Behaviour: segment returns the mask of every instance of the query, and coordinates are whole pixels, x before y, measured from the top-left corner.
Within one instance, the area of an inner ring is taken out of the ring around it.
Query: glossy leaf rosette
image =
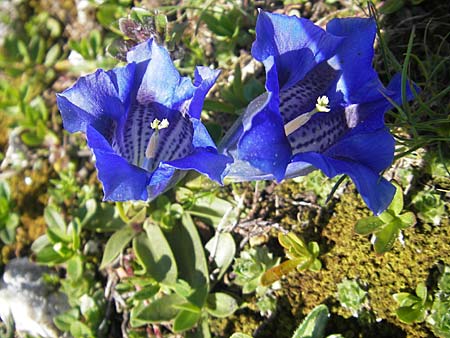
[[[395,193],[395,187],[379,175],[392,163],[394,151],[394,140],[384,123],[384,113],[392,107],[390,101],[400,102],[401,86],[400,76],[395,76],[387,88],[383,86],[372,66],[374,52],[373,45],[376,33],[376,22],[372,19],[357,18],[335,19],[328,23],[326,31],[303,18],[260,12],[256,28],[256,39],[252,48],[252,55],[264,64],[266,72],[266,92],[251,102],[244,113],[227,134],[220,147],[221,151],[235,160],[227,169],[226,176],[234,180],[281,179],[305,175],[318,167],[329,177],[344,173],[352,179],[367,205],[377,215],[387,208]],[[412,96],[408,90],[408,99]]]
[[[128,52],[126,66],[115,68],[109,71],[99,70],[92,74],[80,78],[72,87],[57,95],[57,101],[63,120],[64,128],[71,132],[81,131],[86,134],[88,145],[95,155],[99,179],[103,182],[104,200],[120,201],[152,199],[169,188],[180,179],[184,171],[192,169],[220,182],[226,164],[231,161],[228,157],[218,154],[215,146],[205,127],[199,120],[205,96],[215,82],[219,72],[205,67],[196,67],[194,81],[180,76],[166,50],[150,40],[137,46]]]

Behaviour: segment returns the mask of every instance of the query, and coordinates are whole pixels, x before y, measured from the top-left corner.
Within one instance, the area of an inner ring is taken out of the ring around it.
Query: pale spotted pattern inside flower
[[[188,115],[184,115],[178,112],[177,114],[172,114],[171,118],[169,118],[169,127],[159,131],[159,137],[158,144],[153,161],[150,167],[145,168],[151,172],[158,166],[161,161],[170,161],[185,157],[191,153],[193,149],[192,143],[194,130],[192,124]]]
[[[168,115],[167,117],[156,116],[155,110],[160,108],[151,103],[145,105],[139,104],[135,104],[131,106],[125,123],[122,131],[116,130],[115,137],[112,138],[112,146],[114,150],[132,164],[143,168],[152,172],[158,166],[161,161],[170,161],[188,155],[192,150],[192,146],[193,128],[188,116],[182,116],[180,112],[170,111],[167,107]],[[155,152],[155,157],[149,162],[145,157],[145,152],[150,139],[155,130],[150,127],[155,118],[167,118],[169,122],[169,127],[159,131],[157,148]]]
[[[317,98],[325,94],[328,89],[336,80],[338,72],[325,62],[314,68],[301,80],[296,84],[280,93],[280,111],[285,124],[301,114],[306,113],[314,109],[317,102]],[[339,139],[348,129],[343,108],[332,107],[331,111],[326,113],[318,113],[311,118],[307,123],[288,136],[292,149],[294,155],[301,152],[314,151],[322,152]]]
[[[347,132],[348,128],[343,108],[340,107],[332,110],[328,113],[318,113],[309,121],[305,125],[301,127],[288,137],[292,149],[293,155],[300,153],[311,151],[319,152],[323,152],[333,144]]]
[[[325,62],[314,68],[304,76],[305,77],[293,86],[280,92],[280,111],[285,124],[301,114],[311,111],[315,107],[318,97],[325,95],[327,90],[335,80],[339,72],[335,70]]]

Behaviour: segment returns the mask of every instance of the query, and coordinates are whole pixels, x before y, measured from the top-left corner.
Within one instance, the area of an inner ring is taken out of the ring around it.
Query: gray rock
[[[44,274],[51,274],[51,270],[46,267],[40,266],[31,262],[26,258],[18,258],[9,262],[5,269],[2,282],[0,279],[0,316],[3,322],[7,322],[12,318],[15,324],[15,327],[18,332],[25,332],[35,337],[56,338],[60,336],[59,332],[53,323],[53,318],[69,309],[69,305],[66,295],[58,291],[52,286],[45,282],[43,278]]]

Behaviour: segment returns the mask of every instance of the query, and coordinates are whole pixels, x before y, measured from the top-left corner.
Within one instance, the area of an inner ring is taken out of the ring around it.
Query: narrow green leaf
[[[404,204],[403,199],[403,192],[402,188],[398,184],[394,183],[395,188],[396,186],[396,191],[392,201],[388,208],[392,213],[394,215],[399,215],[400,213],[403,209]]]
[[[359,220],[358,221],[355,226],[355,232],[360,235],[367,235],[372,233],[376,231],[382,226],[384,225],[384,222],[378,217],[374,216],[370,216]]]
[[[185,303],[184,298],[176,294],[170,294],[168,295],[164,295],[160,298],[156,300],[151,302],[149,305],[144,307],[134,314],[134,317],[140,321],[147,323],[155,323],[169,321],[175,318],[180,311],[176,306]]]
[[[48,67],[50,67],[54,65],[57,61],[60,55],[61,51],[60,45],[59,44],[55,44],[49,49],[45,57],[44,65]]]
[[[415,291],[416,291],[416,295],[423,301],[426,301],[428,292],[427,289],[426,284],[423,282],[422,282],[418,284]]]
[[[292,338],[322,338],[324,335],[325,329],[329,316],[329,312],[327,307],[323,304],[314,308],[307,316],[302,322],[293,335]]]
[[[64,220],[58,211],[51,206],[49,206],[45,208],[44,213],[44,218],[48,227],[55,229],[54,231],[56,231],[60,232],[65,235],[67,227],[65,222]]]
[[[376,253],[381,254],[382,254],[390,250],[393,246],[398,235],[399,231],[399,230],[395,224],[396,223],[391,223],[387,225],[381,230],[375,234],[376,238],[375,241],[374,246]]]
[[[190,215],[185,212],[182,217],[182,224],[178,224],[169,232],[166,235],[174,254],[177,264],[179,278],[187,282],[193,290],[193,293],[188,297],[188,301],[202,309],[206,299],[209,288],[209,277],[207,263],[202,242],[201,241],[196,227]]]
[[[117,257],[136,235],[136,233],[130,226],[126,226],[121,229],[117,231],[111,236],[107,242],[100,267],[100,269],[103,269],[109,264]]]
[[[181,332],[187,330],[191,328],[198,322],[201,317],[201,313],[197,313],[189,311],[183,310],[179,312],[174,321],[173,328],[174,332]]]
[[[133,295],[133,299],[138,300],[145,300],[149,299],[155,295],[160,290],[160,286],[156,284],[154,284],[145,287]]]
[[[178,273],[177,268],[177,263],[171,248],[168,243],[160,227],[149,222],[144,223],[145,232],[138,235],[133,241],[133,248],[136,255],[147,274],[148,274],[158,282],[168,285],[174,285],[176,282]]]
[[[80,256],[78,255],[74,255],[67,263],[67,274],[69,278],[73,281],[77,281],[78,280],[82,277],[83,271],[83,262]]]
[[[216,233],[216,235],[209,240],[205,247],[211,257],[212,257],[215,264],[220,270],[216,280],[220,280],[230,265],[233,261],[236,251],[236,246],[233,237],[230,233]]]

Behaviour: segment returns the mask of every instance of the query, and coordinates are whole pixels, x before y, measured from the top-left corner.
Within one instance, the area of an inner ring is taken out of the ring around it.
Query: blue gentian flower
[[[99,70],[78,80],[72,87],[57,95],[57,103],[62,116],[64,128],[71,132],[81,131],[86,134],[88,145],[95,155],[98,175],[103,184],[105,200],[119,201],[152,199],[169,188],[180,179],[184,171],[192,169],[220,182],[225,167],[231,160],[226,156],[218,154],[215,146],[205,127],[199,120],[205,96],[215,82],[219,72],[205,67],[197,67],[193,84],[189,78],[180,76],[166,50],[150,40],[137,46],[127,53],[127,66],[115,68],[109,71]]]
[[[374,213],[378,214],[385,210],[392,200],[395,190],[394,186],[379,175],[393,162],[394,141],[384,123],[384,113],[392,107],[390,101],[401,102],[401,78],[397,75],[385,89],[372,66],[374,52],[373,45],[376,33],[376,24],[373,19],[355,18],[335,19],[329,22],[325,31],[307,19],[260,12],[257,22],[256,31],[257,38],[252,47],[252,55],[264,64],[266,72],[266,92],[249,104],[245,112],[225,136],[220,148],[223,153],[233,157],[234,163],[228,166],[226,176],[234,180],[281,179],[304,175],[317,168],[330,177],[340,174],[346,174],[352,179],[365,202]],[[408,90],[408,99],[412,96]]]

